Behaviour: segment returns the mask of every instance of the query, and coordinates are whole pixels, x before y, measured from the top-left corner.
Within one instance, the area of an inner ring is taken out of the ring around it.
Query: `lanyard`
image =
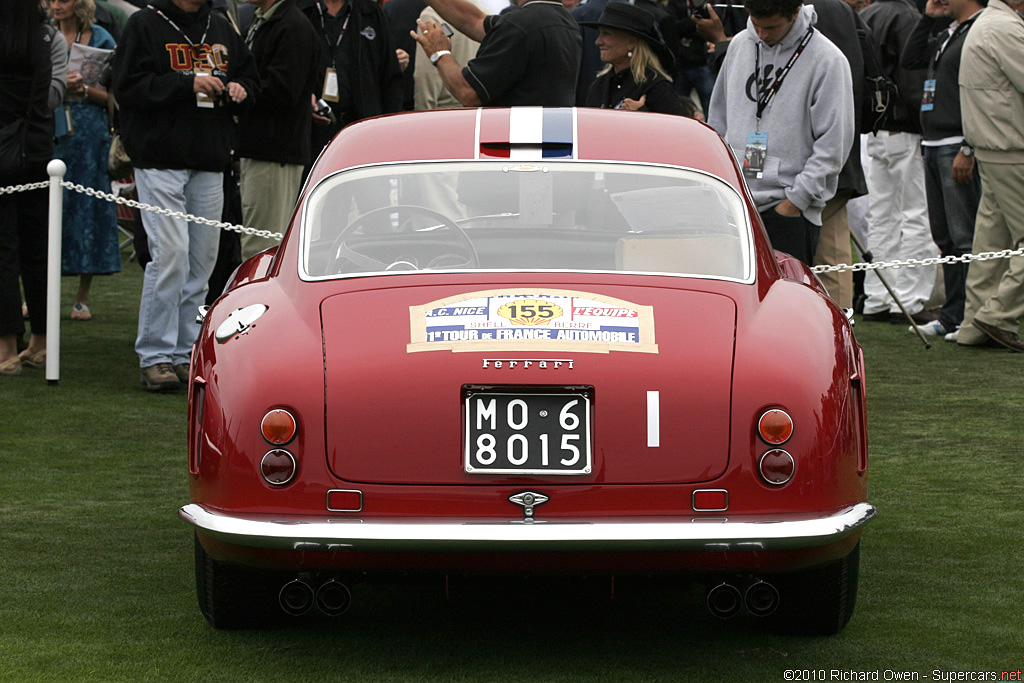
[[[74,44],[81,43],[82,30],[83,29],[79,28],[76,36],[73,42],[74,43],[67,45],[67,49],[68,55],[70,55],[71,49],[72,44]]]
[[[757,107],[757,119],[760,120],[764,111],[781,87],[783,81],[810,40],[814,31],[814,27],[810,26],[787,63],[778,75],[758,98]],[[755,57],[755,80],[760,91],[760,42],[758,42]]]
[[[245,39],[246,46],[251,49],[256,33],[266,20],[262,16],[253,21],[248,30]]]
[[[317,8],[319,12],[319,16],[323,34],[328,46],[328,48],[332,50],[340,45],[343,37],[347,29],[347,27],[352,11],[350,6],[337,39],[332,46],[328,36],[325,22],[323,4],[317,1]]]
[[[155,12],[176,30],[198,53],[198,48],[200,48],[205,44],[210,25],[212,14],[208,14],[206,25],[204,32],[198,44],[194,43],[190,37],[172,20],[168,17],[160,10],[150,4],[146,6]]]
[[[956,27],[947,39],[940,44],[933,59],[931,68],[933,73],[937,69],[938,63],[947,46],[961,34],[967,30],[977,17],[977,13],[970,18]]]

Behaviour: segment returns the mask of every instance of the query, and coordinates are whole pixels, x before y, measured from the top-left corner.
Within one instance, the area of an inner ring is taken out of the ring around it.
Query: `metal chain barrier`
[[[1024,255],[1024,247],[1016,250],[1005,250],[975,254],[917,259],[897,260],[886,262],[864,262],[813,267],[811,272],[818,273],[877,270],[920,267],[940,264],[965,263],[975,260],[983,261],[999,258],[1007,258]],[[61,185],[65,188],[116,203],[166,216],[181,218],[196,223],[279,241],[283,239],[283,234],[209,219],[153,206],[62,180]],[[46,181],[0,188],[0,195],[45,188],[50,184]]]
[[[984,252],[977,254],[968,254],[957,256],[936,257],[923,259],[896,260],[888,262],[857,263],[852,265],[840,264],[829,266],[815,266],[811,270],[816,273],[877,270],[901,268],[909,268],[943,264],[966,263],[975,260],[982,261],[1000,258],[1007,258],[1024,255],[1024,247],[1016,250],[1003,250],[995,252]]]
[[[182,213],[132,200],[62,180],[61,184],[64,188],[131,207],[169,217],[182,218],[190,222],[207,225],[244,234],[280,241],[283,239],[283,234],[270,231],[217,221],[189,214]]]
[[[40,182],[28,184],[4,187],[0,187],[0,195],[7,194],[12,194],[20,192],[28,191],[47,188],[49,185],[49,181],[40,181]]]
[[[207,225],[244,234],[282,241],[283,234],[270,231],[217,221],[189,214],[185,214],[167,209],[150,205],[134,200],[129,199],[62,180],[61,184],[64,188],[131,207],[169,217],[182,218],[190,222]],[[45,186],[49,184],[44,182],[38,185]]]

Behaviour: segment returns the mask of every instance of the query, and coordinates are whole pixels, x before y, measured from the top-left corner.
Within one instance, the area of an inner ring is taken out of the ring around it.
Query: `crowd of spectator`
[[[50,157],[65,160],[68,181],[109,192],[107,157],[115,120],[134,167],[134,189],[145,203],[276,232],[285,230],[305,176],[322,148],[346,125],[380,113],[459,106],[585,106],[665,113],[706,119],[732,146],[773,244],[810,265],[854,262],[851,241],[876,261],[1019,248],[1024,242],[1024,20],[1021,0],[725,0],[513,0],[503,8],[488,0],[41,0],[5,0],[0,25],[0,146],[7,130],[24,130],[22,156],[10,163],[0,148],[0,186],[40,180]],[[145,390],[174,392],[187,378],[195,308],[218,291],[217,274],[272,244],[257,237],[233,243],[213,228],[142,211],[135,226],[145,271],[136,345]],[[970,347],[996,344],[1024,353],[1018,334],[1024,307],[1024,257],[943,266],[944,305],[930,308],[936,275],[929,267],[891,271],[892,285],[870,273],[858,293],[850,273],[822,275],[824,286],[841,307],[858,309],[866,322],[912,322],[910,329]],[[0,375],[45,363],[45,192],[0,194]],[[89,321],[92,277],[121,270],[114,205],[65,190],[62,273],[81,278],[70,318]]]

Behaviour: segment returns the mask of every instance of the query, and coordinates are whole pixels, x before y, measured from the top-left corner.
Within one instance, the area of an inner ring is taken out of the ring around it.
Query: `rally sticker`
[[[443,350],[458,351],[491,350],[555,350],[606,353],[613,351],[658,353],[652,307],[594,294],[562,290],[545,290],[529,291],[504,289],[469,293],[410,307],[411,340],[407,347],[408,352]]]

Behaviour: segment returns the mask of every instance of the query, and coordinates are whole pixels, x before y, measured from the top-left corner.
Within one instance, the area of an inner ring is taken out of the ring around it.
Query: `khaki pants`
[[[835,197],[827,202],[822,213],[822,224],[818,243],[813,262],[814,266],[825,265],[852,264],[850,228],[845,204],[851,199],[852,190],[840,190]],[[817,274],[830,296],[841,308],[853,308],[853,279],[851,271]]]
[[[966,282],[966,302],[964,320],[958,335],[958,343],[974,346],[987,342],[988,336],[970,324],[975,318],[1005,331],[1019,333],[1020,321],[1024,313],[1024,256],[970,262]],[[1024,243],[1024,223],[1021,219],[1024,214],[1024,165],[984,163],[978,161],[978,167],[982,183],[982,194],[976,218],[972,253],[977,253],[1020,248]]]
[[[246,226],[283,234],[289,224],[301,186],[303,168],[302,164],[288,164],[243,158],[240,161],[240,176],[243,223]],[[277,240],[242,234],[241,241],[243,261],[259,252],[279,244]]]

